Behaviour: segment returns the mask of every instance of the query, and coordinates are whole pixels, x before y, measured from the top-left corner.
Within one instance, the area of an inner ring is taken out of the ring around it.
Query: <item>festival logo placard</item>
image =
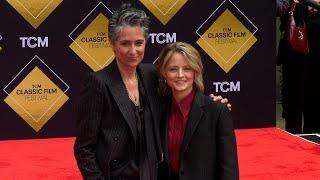
[[[197,41],[198,44],[227,74],[230,70],[243,56],[253,45],[257,40],[254,35],[258,29],[239,9],[229,0],[224,0],[221,4],[207,19],[196,31],[197,35],[200,37]],[[214,16],[218,16],[215,19]],[[211,25],[211,21],[214,21]]]
[[[107,17],[112,15],[112,13],[107,6],[103,2],[99,2],[97,6],[84,18],[81,22],[69,35],[70,39],[74,42],[69,46],[92,70],[97,71],[108,65],[112,62],[115,57],[111,47],[109,43],[107,32],[108,32],[108,23],[109,21]]]
[[[24,17],[24,19],[30,23],[35,29],[39,27],[39,26],[56,8],[62,1],[63,0],[7,0],[7,1],[20,15]]]
[[[68,99],[68,96],[65,94],[69,87],[59,76],[36,55],[31,60],[11,81],[3,90],[7,95],[4,101],[26,122],[37,132],[46,124],[49,120],[63,105]],[[63,86],[60,87],[54,82],[50,79],[61,81],[57,82]],[[43,72],[44,70],[50,73],[47,74]],[[19,82],[15,82],[19,79],[23,80]],[[24,74],[27,75],[24,77],[20,77]],[[31,71],[27,72],[29,68]],[[33,65],[37,63],[39,65]],[[42,71],[40,67],[43,69]]]
[[[149,9],[149,11],[153,13],[159,20],[163,25],[167,24],[172,17],[182,8],[187,1],[188,0],[140,0],[144,5],[145,7]]]

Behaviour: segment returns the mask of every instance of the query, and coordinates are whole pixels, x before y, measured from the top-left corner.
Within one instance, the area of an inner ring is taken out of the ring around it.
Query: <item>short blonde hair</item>
[[[168,86],[164,77],[165,73],[165,69],[172,56],[176,53],[178,53],[182,54],[185,58],[187,62],[187,63],[195,73],[194,82],[194,88],[202,92],[204,91],[203,78],[202,74],[203,68],[201,57],[199,53],[194,47],[189,44],[185,42],[174,42],[176,43],[169,44],[164,47],[161,51],[158,60],[157,64],[157,68],[159,75],[159,88],[160,92],[164,95],[167,95],[171,93],[171,90],[169,86]]]

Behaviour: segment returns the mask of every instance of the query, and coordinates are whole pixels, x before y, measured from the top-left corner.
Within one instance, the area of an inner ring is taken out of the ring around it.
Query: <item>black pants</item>
[[[287,59],[283,62],[282,67],[282,102],[283,112],[282,116],[284,117],[285,121],[285,126],[287,131],[294,134],[302,134],[302,119],[304,112],[306,108],[305,95],[305,90],[307,78],[307,69],[305,61],[306,57],[305,56],[287,51],[292,54],[287,54]]]
[[[170,180],[179,180],[179,176],[175,174],[171,174],[170,176]]]
[[[319,133],[320,131],[319,109],[318,105],[314,106],[314,104],[320,103],[320,94],[315,87],[320,81],[320,76],[318,75],[320,71],[320,58],[316,56],[312,53],[308,55],[303,55],[287,51],[286,58],[283,62],[282,67],[282,98],[283,116],[285,119],[285,126],[287,131],[294,134],[309,133]]]

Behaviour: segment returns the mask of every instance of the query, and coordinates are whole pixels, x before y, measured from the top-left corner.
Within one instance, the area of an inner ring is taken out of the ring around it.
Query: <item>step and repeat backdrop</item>
[[[114,55],[109,45],[107,35],[107,28],[108,20],[114,11],[122,4],[120,0],[1,0],[0,5],[0,88],[0,139],[16,139],[58,137],[75,136],[76,113],[80,87],[84,77],[88,72],[97,71],[110,64],[114,59]],[[165,44],[177,41],[185,41],[195,46],[200,52],[203,58],[205,85],[205,94],[212,93],[226,97],[232,104],[232,114],[236,128],[275,127],[275,2],[268,0],[252,1],[224,0],[136,0],[131,2],[135,7],[145,10],[152,20],[150,36],[146,49],[144,63],[156,63],[160,50]]]

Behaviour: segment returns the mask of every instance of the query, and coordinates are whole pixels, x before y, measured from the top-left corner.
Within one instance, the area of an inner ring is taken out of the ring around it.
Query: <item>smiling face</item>
[[[192,91],[195,74],[194,70],[191,67],[188,63],[185,56],[179,52],[175,52],[168,61],[168,62],[165,66],[165,68],[164,77],[166,81],[168,86],[171,88],[173,95],[185,96],[189,94]]]
[[[117,40],[110,44],[115,54],[116,58],[119,68],[136,68],[141,62],[144,56],[146,41],[143,29],[141,27],[137,26],[133,27],[129,26],[124,26],[120,32],[119,32]]]

